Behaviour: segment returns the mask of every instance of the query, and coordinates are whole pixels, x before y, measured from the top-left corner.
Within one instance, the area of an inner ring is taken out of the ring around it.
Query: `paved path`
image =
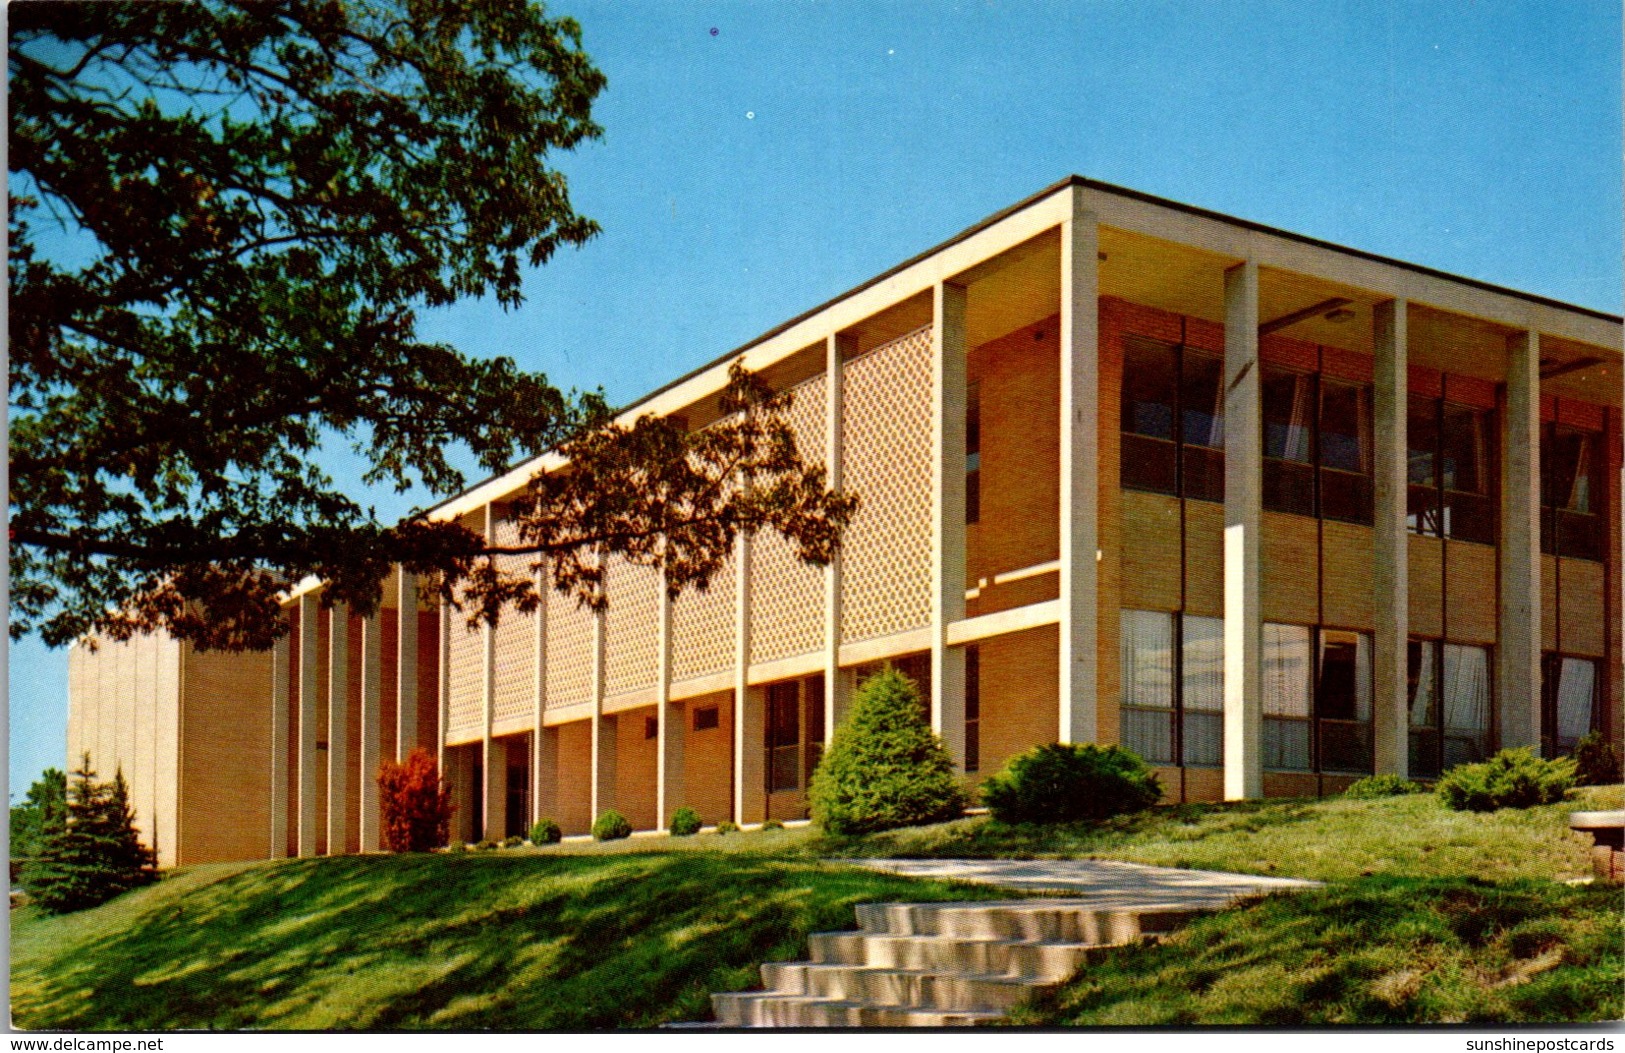
[[[1118,909],[1166,906],[1222,906],[1242,897],[1284,890],[1319,887],[1320,882],[1162,867],[1098,860],[907,859],[870,859],[849,861],[871,869],[914,877],[976,882],[1025,891],[1076,895],[1085,898],[1092,907]]]

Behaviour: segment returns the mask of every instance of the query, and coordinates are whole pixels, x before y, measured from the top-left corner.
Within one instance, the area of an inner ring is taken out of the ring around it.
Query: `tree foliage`
[[[98,782],[86,754],[67,791],[66,813],[61,822],[52,822],[43,832],[37,857],[22,872],[22,883],[36,903],[50,913],[66,913],[98,905],[124,892],[156,880],[155,852],[140,841],[125,779],[120,769],[112,782]]]
[[[913,681],[889,666],[859,686],[847,717],[837,730],[812,779],[808,790],[813,820],[832,834],[847,835],[948,820],[962,815],[965,803],[953,760],[925,720],[918,690]]]
[[[441,781],[435,758],[422,748],[415,748],[401,764],[389,759],[383,761],[378,779],[382,833],[385,846],[392,852],[424,852],[446,845],[450,838],[450,823],[455,807],[451,798],[451,789]]]
[[[480,360],[417,336],[417,311],[483,295],[508,308],[521,303],[522,270],[592,238],[598,225],[576,212],[555,157],[601,135],[590,108],[606,82],[583,49],[578,24],[525,0],[201,0],[185,3],[79,1],[20,4],[10,12],[11,631],[62,643],[94,630],[122,639],[160,626],[203,647],[264,647],[283,629],[272,598],[288,583],[313,574],[327,583],[323,599],[372,610],[387,568],[399,562],[480,618],[537,601],[528,578],[497,573],[486,540],[457,524],[417,518],[386,526],[313,463],[325,444],[348,442],[367,465],[367,483],[451,494],[467,484],[452,451],[464,446],[488,473],[552,448],[576,459],[574,470],[542,480],[527,500],[523,549],[547,561],[555,588],[602,605],[599,557],[605,550],[667,569],[671,589],[706,583],[738,529],[783,529],[809,560],[825,559],[852,507],[797,455],[776,400],[743,373],[734,375],[721,423],[694,436],[656,420],[603,429],[610,413],[601,396],[566,394],[504,357]]]
[[[47,833],[57,830],[65,823],[67,815],[67,777],[60,769],[48,768],[27,790],[23,803],[10,807],[9,846],[15,880],[17,862],[37,856]]]

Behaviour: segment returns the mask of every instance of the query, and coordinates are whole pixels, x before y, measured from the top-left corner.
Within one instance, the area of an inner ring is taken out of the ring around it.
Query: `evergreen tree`
[[[66,819],[67,797],[66,775],[58,769],[50,768],[43,772],[41,778],[33,783],[28,790],[23,803],[10,808],[10,853],[14,867],[19,860],[29,859],[37,855],[45,833],[60,826]]]
[[[965,801],[952,758],[925,720],[916,684],[890,666],[860,686],[846,721],[841,725],[813,777],[809,790],[813,820],[832,834],[858,834],[904,826],[945,821],[962,815]]]
[[[124,779],[120,770],[112,783],[98,782],[86,753],[68,788],[65,820],[44,835],[36,862],[24,870],[22,883],[36,903],[50,913],[65,913],[96,906],[130,889],[152,882],[156,876],[153,852],[139,841]]]

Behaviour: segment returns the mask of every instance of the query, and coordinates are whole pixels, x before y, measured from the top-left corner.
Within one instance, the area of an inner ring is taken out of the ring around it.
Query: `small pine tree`
[[[451,818],[455,808],[451,798],[451,789],[440,780],[436,759],[423,749],[417,747],[401,764],[385,759],[378,777],[382,832],[386,847],[392,852],[425,852],[449,842]]]
[[[854,697],[849,715],[837,731],[812,778],[809,794],[813,819],[830,834],[847,835],[949,820],[962,815],[965,801],[952,758],[925,721],[918,691],[913,681],[890,667],[866,681]]]
[[[45,832],[36,862],[24,870],[23,883],[35,902],[50,913],[65,913],[96,906],[126,891],[156,880],[154,852],[140,842],[122,771],[118,771],[112,783],[97,782],[86,753],[68,788],[66,816],[59,826]]]

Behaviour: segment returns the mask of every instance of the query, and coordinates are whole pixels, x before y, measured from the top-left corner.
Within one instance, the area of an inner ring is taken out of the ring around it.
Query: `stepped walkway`
[[[855,907],[859,930],[809,935],[810,962],[763,964],[764,991],[712,995],[719,1027],[958,1027],[996,1019],[1036,992],[1059,984],[1108,948],[1170,933],[1193,918],[1248,896],[1315,886],[1313,882],[1088,860],[852,860],[855,865],[915,877],[978,882],[1057,898],[962,903],[864,904]]]

